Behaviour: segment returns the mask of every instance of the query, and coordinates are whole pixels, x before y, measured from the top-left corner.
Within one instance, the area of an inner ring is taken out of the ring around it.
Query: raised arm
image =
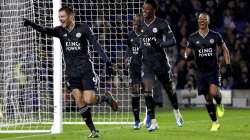
[[[94,48],[102,58],[105,63],[111,63],[111,62],[108,58],[101,46],[98,42],[96,38],[91,30],[88,26],[87,24],[84,28],[84,30],[89,41],[93,46]]]
[[[58,32],[54,29],[56,28],[41,27],[43,26],[38,25],[35,23],[27,19],[23,19],[24,21],[24,26],[27,26],[25,27],[30,26],[31,26],[31,27],[39,32],[43,33],[41,34],[45,34],[55,37],[59,37]]]

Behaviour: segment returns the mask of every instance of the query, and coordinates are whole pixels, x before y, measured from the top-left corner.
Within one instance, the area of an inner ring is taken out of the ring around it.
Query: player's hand
[[[32,24],[33,23],[29,20],[25,18],[23,18],[24,23],[23,23],[25,27],[26,27]]]
[[[110,77],[113,75],[114,71],[111,63],[110,62],[106,62],[106,74]]]
[[[160,50],[161,48],[160,44],[156,41],[153,39],[152,38],[149,42],[151,46],[152,47],[156,49],[156,50]]]
[[[226,64],[226,77],[228,77],[232,76],[232,69],[230,64]]]

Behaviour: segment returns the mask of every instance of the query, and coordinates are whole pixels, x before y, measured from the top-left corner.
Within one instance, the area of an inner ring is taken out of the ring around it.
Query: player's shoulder
[[[196,32],[191,33],[189,36],[189,38],[193,38],[197,36],[199,34],[197,30]]]
[[[133,31],[129,31],[128,36],[130,37],[134,35],[136,33]]]
[[[209,30],[209,33],[216,36],[221,36],[219,32],[213,30]]]
[[[132,39],[137,38],[137,33],[136,35],[135,31],[130,31],[128,34],[128,39]]]
[[[88,24],[86,23],[76,23],[76,25],[75,26],[79,28],[89,28]]]
[[[168,26],[169,22],[165,19],[161,19],[163,18],[156,17],[156,19],[155,19],[157,23],[163,24],[167,24]]]
[[[54,27],[55,30],[59,30],[64,29],[61,25],[59,26]]]
[[[215,38],[221,40],[222,38],[221,34],[220,33],[213,30],[209,30],[209,32],[213,38]]]
[[[213,30],[209,29],[209,33],[215,35],[221,34],[220,33]]]

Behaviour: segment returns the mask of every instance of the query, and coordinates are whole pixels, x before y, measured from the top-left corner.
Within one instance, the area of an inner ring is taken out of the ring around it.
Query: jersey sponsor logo
[[[146,37],[142,38],[142,39],[144,46],[149,47],[151,47],[150,41],[153,40],[157,41],[156,37]]]
[[[209,43],[210,42],[212,44],[216,41],[214,39],[210,39]]]
[[[80,33],[76,33],[76,37],[79,38],[80,38],[82,34]]]
[[[140,54],[139,53],[139,47],[132,47],[132,51],[134,55]]]
[[[66,50],[69,51],[76,51],[81,50],[80,43],[78,42],[66,42],[65,46],[66,44]]]
[[[158,31],[158,29],[157,28],[153,28],[152,32],[153,30],[153,33],[157,33]]]
[[[213,55],[213,49],[211,48],[206,48],[204,49],[200,49],[198,50],[199,56],[200,57],[208,57]]]

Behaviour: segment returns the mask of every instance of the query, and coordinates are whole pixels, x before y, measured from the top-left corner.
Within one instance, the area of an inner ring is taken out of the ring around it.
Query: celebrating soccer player
[[[111,75],[112,71],[112,67],[110,61],[97,41],[93,33],[87,24],[75,24],[74,12],[71,8],[67,7],[62,7],[59,11],[59,17],[61,24],[60,26],[53,28],[42,27],[24,18],[24,26],[30,26],[39,32],[59,38],[61,43],[65,61],[66,63],[66,69],[67,81],[68,85],[72,92],[71,92],[74,97],[80,113],[91,132],[89,136],[90,138],[94,138],[99,137],[98,131],[95,127],[92,120],[90,107],[88,105],[98,104],[102,102],[105,102],[111,106],[114,111],[117,111],[118,107],[117,103],[108,91],[105,95],[100,96],[96,95],[96,90],[95,86],[98,79],[93,69],[93,63],[89,60],[88,49],[88,41],[93,45],[95,50],[101,55],[103,59],[106,64],[106,70],[107,74]]]
[[[224,58],[227,65],[227,74],[230,75],[231,73],[230,61],[230,57],[229,52],[224,41],[219,33],[214,31],[210,30],[208,26],[209,26],[210,16],[206,13],[203,12],[199,14],[198,20],[198,24],[199,28],[197,32],[191,34],[188,40],[188,44],[186,50],[186,57],[193,51],[198,69],[198,91],[199,95],[204,95],[206,102],[206,107],[210,117],[212,121],[212,126],[210,130],[212,131],[216,131],[221,127],[217,119],[217,114],[220,117],[222,117],[224,113],[224,109],[221,102],[222,98],[219,88],[221,80],[217,56],[217,47],[220,47],[223,51]],[[216,108],[213,102],[214,98],[217,104]]]
[[[148,129],[149,131],[153,131],[158,129],[158,125],[155,118],[155,104],[152,95],[153,81],[154,83],[155,75],[157,78],[162,84],[171,102],[178,126],[183,126],[184,122],[178,108],[177,95],[173,90],[171,76],[171,70],[166,53],[165,54],[164,48],[171,47],[175,45],[176,41],[168,23],[164,20],[156,17],[155,15],[157,8],[157,3],[153,0],[145,0],[143,7],[143,21],[141,25],[141,30],[142,34],[141,36],[143,45],[142,46],[142,76],[144,88],[144,93],[146,105],[151,119],[151,125]]]

